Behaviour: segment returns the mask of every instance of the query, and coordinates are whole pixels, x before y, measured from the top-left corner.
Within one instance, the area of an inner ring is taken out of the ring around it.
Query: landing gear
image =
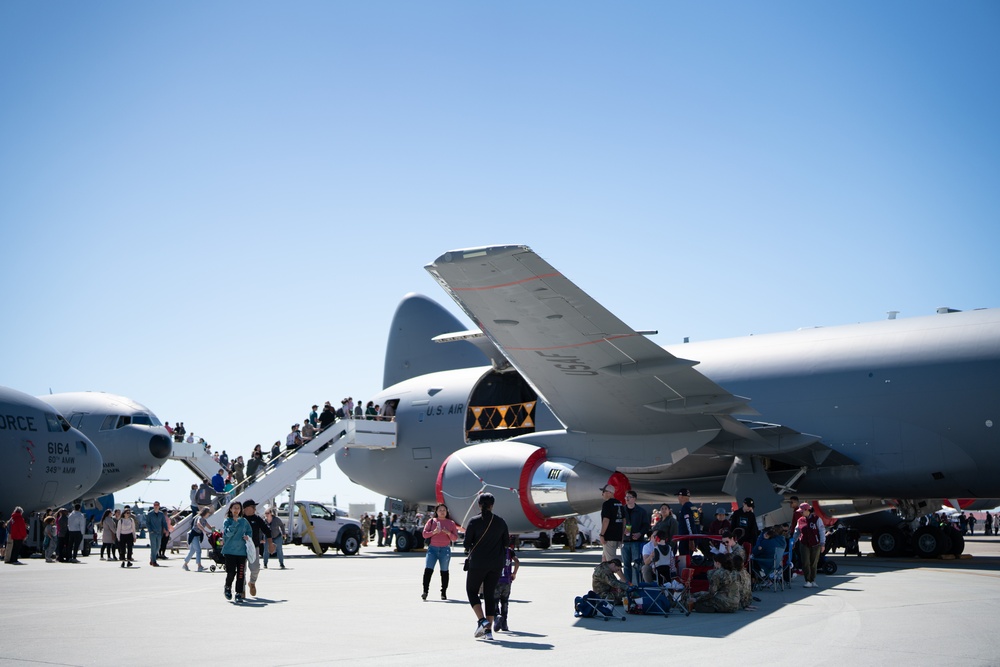
[[[905,548],[905,539],[902,533],[897,527],[891,526],[878,528],[873,534],[871,542],[873,550],[878,557],[897,557],[903,555]]]
[[[925,558],[935,558],[951,548],[952,544],[951,539],[945,535],[941,529],[936,526],[925,526],[918,529],[913,536],[913,543],[916,554],[920,557]]]

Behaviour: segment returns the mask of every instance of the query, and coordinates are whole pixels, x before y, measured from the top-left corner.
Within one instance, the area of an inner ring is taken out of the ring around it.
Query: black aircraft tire
[[[923,526],[914,533],[913,540],[913,545],[917,556],[924,558],[935,558],[941,555],[944,550],[945,541],[941,530],[935,526]]]
[[[951,549],[947,552],[957,557],[962,555],[964,552],[965,543],[964,536],[955,530],[950,537],[952,542]]]
[[[897,557],[903,554],[904,548],[904,542],[902,534],[896,527],[883,527],[876,530],[872,536],[871,545],[877,557]]]
[[[411,534],[405,531],[403,531],[396,534],[396,547],[399,552],[408,552],[413,548],[414,544],[413,538]]]
[[[827,575],[832,575],[836,573],[838,569],[837,563],[829,559],[826,559],[822,566],[822,572]]]
[[[551,545],[551,541],[549,536],[547,532],[542,532],[539,537],[535,542],[536,547],[543,550],[549,548]]]

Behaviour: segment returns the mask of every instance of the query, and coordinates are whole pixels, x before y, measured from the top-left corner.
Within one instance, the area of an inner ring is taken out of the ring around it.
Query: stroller
[[[225,558],[221,551],[223,543],[223,537],[221,532],[217,531],[213,531],[209,538],[209,543],[210,547],[209,554],[214,564],[210,566],[210,571],[215,572],[217,568],[217,565],[225,565]]]

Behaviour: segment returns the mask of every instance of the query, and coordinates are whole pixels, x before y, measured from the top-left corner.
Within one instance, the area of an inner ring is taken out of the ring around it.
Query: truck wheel
[[[340,549],[344,555],[350,556],[355,554],[359,551],[361,539],[360,538],[360,534],[356,531],[346,531],[341,540]]]

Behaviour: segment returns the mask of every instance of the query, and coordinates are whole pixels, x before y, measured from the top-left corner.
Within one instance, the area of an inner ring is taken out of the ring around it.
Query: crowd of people
[[[805,588],[816,588],[817,567],[826,543],[825,525],[809,503],[800,503],[796,496],[789,499],[793,515],[792,522],[759,530],[752,497],[745,498],[740,508],[730,515],[725,506],[716,506],[714,518],[703,520],[691,501],[691,491],[684,487],[677,492],[679,513],[676,517],[667,503],[650,512],[636,503],[637,493],[631,489],[625,493],[624,504],[617,499],[614,484],[604,485],[599,538],[603,548],[601,561],[592,574],[592,590],[599,597],[615,602],[628,601],[629,590],[642,584],[656,583],[672,591],[686,590],[686,585],[680,579],[677,562],[698,563],[708,586],[685,601],[690,610],[700,612],[734,612],[741,609],[753,609],[751,569],[762,577],[770,577],[778,558],[797,545],[797,561],[803,576]]]

